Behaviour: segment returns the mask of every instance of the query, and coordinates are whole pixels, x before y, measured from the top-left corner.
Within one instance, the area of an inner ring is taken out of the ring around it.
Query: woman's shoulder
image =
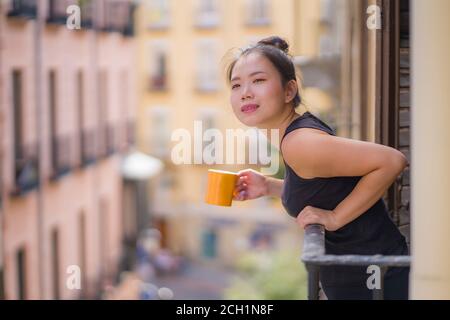
[[[281,153],[285,163],[291,167],[298,176],[304,179],[316,178],[300,168],[305,168],[300,163],[311,162],[311,155],[315,155],[314,149],[319,148],[316,144],[316,137],[325,135],[328,136],[328,134],[318,129],[310,128],[300,128],[295,130],[286,135],[280,147]]]

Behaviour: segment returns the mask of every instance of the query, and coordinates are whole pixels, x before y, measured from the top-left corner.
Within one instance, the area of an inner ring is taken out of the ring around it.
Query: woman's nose
[[[248,98],[252,98],[253,96],[253,94],[252,94],[250,89],[248,85],[246,85],[243,87],[241,99],[244,100],[246,100]]]

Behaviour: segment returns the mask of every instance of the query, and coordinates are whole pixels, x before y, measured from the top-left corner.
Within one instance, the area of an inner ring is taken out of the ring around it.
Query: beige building
[[[94,297],[104,285],[114,280],[122,252],[122,182],[120,171],[121,153],[125,152],[132,141],[135,99],[133,94],[134,80],[133,66],[134,52],[132,5],[129,1],[84,1],[81,10],[81,29],[71,29],[66,25],[67,17],[66,8],[78,1],[1,1],[0,12],[0,138],[1,242],[4,294],[7,299],[71,299],[81,297]],[[81,289],[76,289],[76,282],[69,281],[80,274]]]
[[[232,241],[248,235],[241,217],[256,221],[265,214],[257,214],[255,220],[247,212],[276,212],[281,214],[268,213],[267,217],[282,217],[283,213],[278,202],[251,202],[247,204],[236,203],[233,208],[214,208],[202,205],[207,165],[174,166],[170,158],[170,133],[177,128],[187,128],[192,134],[194,120],[201,118],[207,127],[228,128],[239,127],[230,109],[221,60],[228,48],[237,47],[264,36],[278,34],[288,39],[304,78],[303,97],[309,109],[321,116],[336,129],[339,135],[385,144],[400,149],[411,163],[384,196],[391,216],[406,237],[413,253],[410,298],[448,298],[448,237],[445,198],[449,186],[444,183],[448,170],[444,164],[447,158],[445,121],[449,118],[445,108],[448,98],[448,72],[442,72],[448,65],[448,37],[446,33],[448,22],[448,1],[436,0],[431,2],[400,0],[394,1],[354,0],[292,1],[177,1],[162,1],[149,1],[139,11],[138,27],[140,72],[139,143],[142,148],[166,160],[167,171],[154,186],[153,212],[158,223],[169,221],[167,238],[173,248],[188,249],[193,256],[202,254],[201,235],[220,248],[218,255],[225,258],[235,256]],[[182,235],[188,224],[196,224],[198,232]],[[226,225],[219,234],[207,225]],[[222,166],[227,169],[238,170],[245,166]],[[411,77],[411,68],[416,68],[416,77]],[[436,248],[437,258],[429,248]],[[440,159],[435,162],[432,158],[435,154]],[[413,180],[417,185],[411,185],[410,172]],[[415,58],[411,59],[411,52],[415,52]],[[411,90],[414,81],[417,87]]]

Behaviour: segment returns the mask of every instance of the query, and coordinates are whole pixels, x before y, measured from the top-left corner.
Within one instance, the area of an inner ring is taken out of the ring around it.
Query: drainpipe
[[[38,165],[37,204],[37,212],[38,222],[37,226],[38,230],[38,250],[39,257],[38,261],[39,279],[39,284],[40,300],[45,299],[46,280],[45,275],[45,250],[44,223],[43,200],[43,192],[42,188],[43,184],[43,179],[42,175],[43,169],[43,149],[42,147],[44,138],[42,128],[42,88],[41,84],[42,72],[42,43],[41,39],[43,26],[44,13],[42,0],[37,0],[37,13],[35,23],[33,42],[34,48],[34,62],[35,70],[34,79],[36,111],[36,131],[37,143]]]
[[[4,285],[4,263],[5,259],[4,240],[4,224],[3,203],[4,199],[3,186],[3,146],[4,148],[2,136],[3,137],[5,136],[3,131],[4,125],[4,121],[2,107],[2,102],[0,98],[0,300],[5,300]],[[0,76],[2,73],[2,61],[3,39],[2,35],[3,27],[3,7],[0,3]],[[0,91],[2,93],[3,83],[0,79]]]

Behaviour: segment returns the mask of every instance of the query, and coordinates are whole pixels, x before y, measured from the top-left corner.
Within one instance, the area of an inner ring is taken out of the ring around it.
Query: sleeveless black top
[[[326,254],[334,254],[338,255],[347,254],[372,255],[376,254],[391,255],[397,255],[408,254],[405,239],[390,218],[384,201],[380,198],[372,207],[353,221],[333,232],[325,231],[325,246]],[[286,167],[282,194],[282,203],[288,213],[293,217],[297,217],[304,207],[311,206],[327,210],[332,210],[349,195],[361,178],[357,176],[351,177],[338,177],[305,179],[298,176],[285,162]],[[320,279],[323,286],[361,285],[361,282],[365,284],[369,274],[366,273],[367,267],[333,266],[320,267]],[[335,135],[334,131],[321,120],[310,112],[306,112],[288,126],[282,139],[292,131],[301,128],[312,128],[324,131],[331,135]],[[392,268],[386,273],[386,277],[392,274],[396,268]]]

